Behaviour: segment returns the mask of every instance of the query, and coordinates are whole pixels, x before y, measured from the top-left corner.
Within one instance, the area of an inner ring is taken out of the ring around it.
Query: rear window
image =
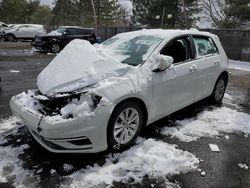
[[[193,36],[194,42],[195,44],[197,57],[200,57],[210,55],[214,55],[219,53],[218,49],[215,44],[213,40],[209,37],[197,36]]]

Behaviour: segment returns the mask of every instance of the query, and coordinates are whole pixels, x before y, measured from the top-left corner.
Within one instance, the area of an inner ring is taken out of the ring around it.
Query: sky
[[[54,0],[42,0],[39,2],[43,5],[50,5],[48,6],[53,7],[53,3],[52,5],[53,1]]]

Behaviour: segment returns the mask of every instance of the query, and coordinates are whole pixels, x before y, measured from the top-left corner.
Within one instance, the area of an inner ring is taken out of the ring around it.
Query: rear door
[[[28,26],[29,25],[22,25],[16,29],[14,33],[14,35],[18,38],[28,38],[29,37]]]
[[[196,53],[196,58],[195,62],[197,66],[198,74],[198,81],[197,88],[198,88],[195,95],[195,99],[198,100],[205,97],[209,96],[212,92],[214,85],[218,77],[220,69],[219,70],[220,61],[219,52],[212,38],[205,36],[193,35],[193,39],[195,47]]]
[[[153,112],[155,112],[154,117],[161,117],[185,106],[193,102],[194,100],[195,92],[197,84],[197,70],[196,63],[192,61],[194,57],[194,53],[192,49],[192,45],[190,36],[184,36],[171,40],[161,51],[161,55],[167,55],[173,57],[174,61],[172,66],[166,70],[161,72],[153,73],[153,92],[154,108]]]

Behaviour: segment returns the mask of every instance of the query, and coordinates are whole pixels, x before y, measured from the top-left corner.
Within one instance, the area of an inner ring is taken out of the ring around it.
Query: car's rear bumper
[[[50,117],[46,117],[39,113],[30,111],[20,104],[19,101],[12,97],[10,104],[11,109],[14,114],[21,119],[28,128],[33,137],[45,148],[52,152],[59,153],[96,153],[107,149],[107,141],[106,137],[107,125],[111,111],[111,107],[107,106],[103,106],[97,109],[94,116],[90,116],[70,119],[54,120]]]

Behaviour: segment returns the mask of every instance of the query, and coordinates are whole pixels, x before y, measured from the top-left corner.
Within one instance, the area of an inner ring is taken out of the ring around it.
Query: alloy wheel
[[[222,98],[224,94],[225,90],[225,81],[222,79],[220,79],[217,84],[216,86],[215,93],[215,97],[216,101],[220,101]]]
[[[114,127],[113,133],[115,141],[119,144],[125,144],[131,141],[136,133],[137,133],[138,127],[139,127],[140,119],[138,111],[134,108],[126,108],[120,113],[116,120]]]

